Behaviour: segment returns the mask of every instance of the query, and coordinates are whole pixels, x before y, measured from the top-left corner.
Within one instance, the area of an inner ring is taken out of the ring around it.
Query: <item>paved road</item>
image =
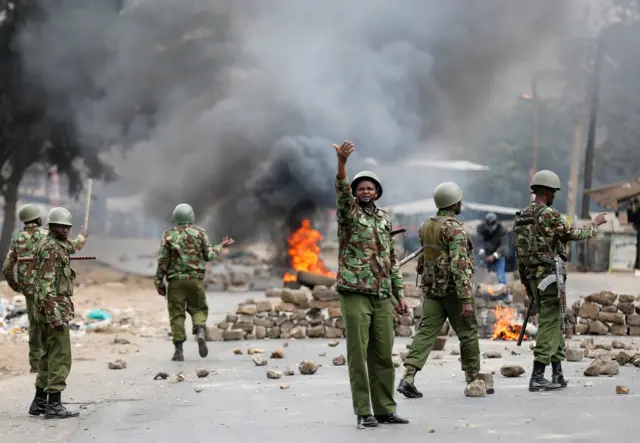
[[[421,401],[398,398],[398,412],[413,421],[410,425],[397,427],[384,426],[374,430],[356,431],[351,405],[346,367],[333,367],[332,357],[345,352],[344,341],[336,348],[329,348],[326,340],[290,340],[284,360],[270,360],[268,367],[256,367],[247,355],[233,355],[232,348],[254,346],[270,351],[282,344],[282,340],[210,344],[210,356],[204,361],[198,357],[195,342],[186,343],[186,363],[170,363],[171,345],[169,341],[151,345],[136,356],[127,356],[128,369],[110,372],[103,361],[75,363],[66,398],[82,411],[81,419],[58,422],[49,422],[25,415],[32,393],[32,376],[22,376],[0,382],[3,400],[0,404],[0,440],[4,443],[40,442],[99,443],[140,443],[238,441],[280,442],[290,440],[317,442],[387,441],[391,438],[422,438],[442,442],[496,442],[516,439],[519,443],[556,440],[575,442],[633,441],[637,433],[632,426],[640,403],[640,369],[624,366],[616,377],[583,378],[582,372],[589,362],[566,363],[566,371],[571,379],[570,388],[558,393],[531,394],[526,389],[532,356],[527,346],[518,349],[514,343],[482,341],[482,350],[500,349],[504,358],[483,361],[483,369],[496,371],[496,394],[492,397],[469,399],[462,395],[464,384],[457,357],[449,355],[452,348],[457,348],[457,339],[451,338],[441,359],[430,360],[416,382],[426,395]],[[267,380],[266,368],[281,370],[304,359],[313,359],[323,365],[314,376],[296,375],[278,380]],[[212,317],[218,319],[238,301],[238,295],[214,294],[211,298]],[[499,376],[499,367],[505,363],[520,363],[528,372],[520,378],[509,379]],[[213,371],[207,379],[197,379],[194,372],[202,366]],[[154,381],[152,377],[161,369],[171,374],[169,381]],[[615,385],[627,385],[632,392],[625,396],[615,395]],[[175,382],[175,374],[183,370],[188,379],[181,383]],[[408,339],[397,339],[396,349],[404,348]],[[279,389],[282,384],[289,384],[289,389]]]

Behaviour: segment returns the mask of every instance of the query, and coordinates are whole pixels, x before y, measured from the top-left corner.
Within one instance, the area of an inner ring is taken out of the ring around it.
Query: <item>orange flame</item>
[[[313,272],[334,278],[337,276],[328,269],[319,255],[320,251],[318,244],[323,238],[320,232],[311,227],[311,221],[308,219],[303,219],[300,228],[289,236],[287,240],[289,247],[289,254],[291,263],[291,267],[297,271],[302,271]],[[285,273],[283,280],[285,282],[296,281],[297,277],[295,274]]]
[[[496,319],[491,340],[517,340],[519,336],[522,326],[513,322],[515,315],[515,310],[511,308],[505,307],[497,306],[495,311]],[[528,339],[526,335],[522,338],[524,340]]]

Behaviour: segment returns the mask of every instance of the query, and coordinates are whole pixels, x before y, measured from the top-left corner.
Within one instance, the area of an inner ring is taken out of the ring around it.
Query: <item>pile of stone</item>
[[[567,316],[570,332],[579,335],[595,335],[640,336],[640,296],[620,294],[605,290],[592,294],[577,301],[567,311]]]
[[[334,287],[330,288],[318,284],[313,290],[303,287],[299,289],[275,288],[264,291],[266,298],[261,300],[248,299],[238,304],[237,309],[215,325],[208,328],[208,340],[217,341],[292,338],[339,338],[344,336],[345,325],[340,306],[339,296]],[[407,285],[405,289],[407,295],[406,300],[409,310],[405,315],[394,314],[396,336],[411,337],[422,314],[421,292],[414,287]],[[446,324],[442,335],[446,335],[450,329]]]

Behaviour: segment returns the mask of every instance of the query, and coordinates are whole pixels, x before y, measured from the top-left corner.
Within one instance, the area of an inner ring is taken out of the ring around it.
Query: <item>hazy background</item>
[[[111,156],[123,185],[133,194],[142,190],[148,214],[166,219],[177,202],[191,203],[199,215],[209,214],[207,225],[216,235],[231,235],[238,238],[279,226],[294,205],[304,201],[327,207],[334,206],[335,153],[331,145],[350,138],[357,146],[349,166],[350,176],[365,166],[363,159],[370,156],[383,164],[416,156],[440,159],[478,158],[477,138],[483,135],[480,119],[513,104],[517,94],[526,93],[533,69],[557,65],[559,44],[594,28],[585,7],[598,1],[540,0],[405,0],[396,3],[386,0],[314,1],[256,0],[150,0],[127,3],[108,1],[48,0],[44,14],[25,28],[22,38],[27,75],[44,84],[54,113],[72,119],[85,146],[114,145],[119,147]],[[394,187],[383,204],[400,195],[406,200],[428,197],[441,177],[436,172],[422,171],[419,182],[389,173],[384,179]],[[464,185],[468,177],[458,172],[454,178]]]

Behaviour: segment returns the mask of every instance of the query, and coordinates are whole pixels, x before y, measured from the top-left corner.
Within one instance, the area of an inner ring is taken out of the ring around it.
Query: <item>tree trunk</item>
[[[4,195],[4,218],[0,235],[0,266],[3,266],[6,255],[10,247],[11,240],[16,222],[16,211],[18,196],[18,183],[13,183],[16,181],[10,179],[7,185]],[[2,280],[5,277],[0,277]]]

